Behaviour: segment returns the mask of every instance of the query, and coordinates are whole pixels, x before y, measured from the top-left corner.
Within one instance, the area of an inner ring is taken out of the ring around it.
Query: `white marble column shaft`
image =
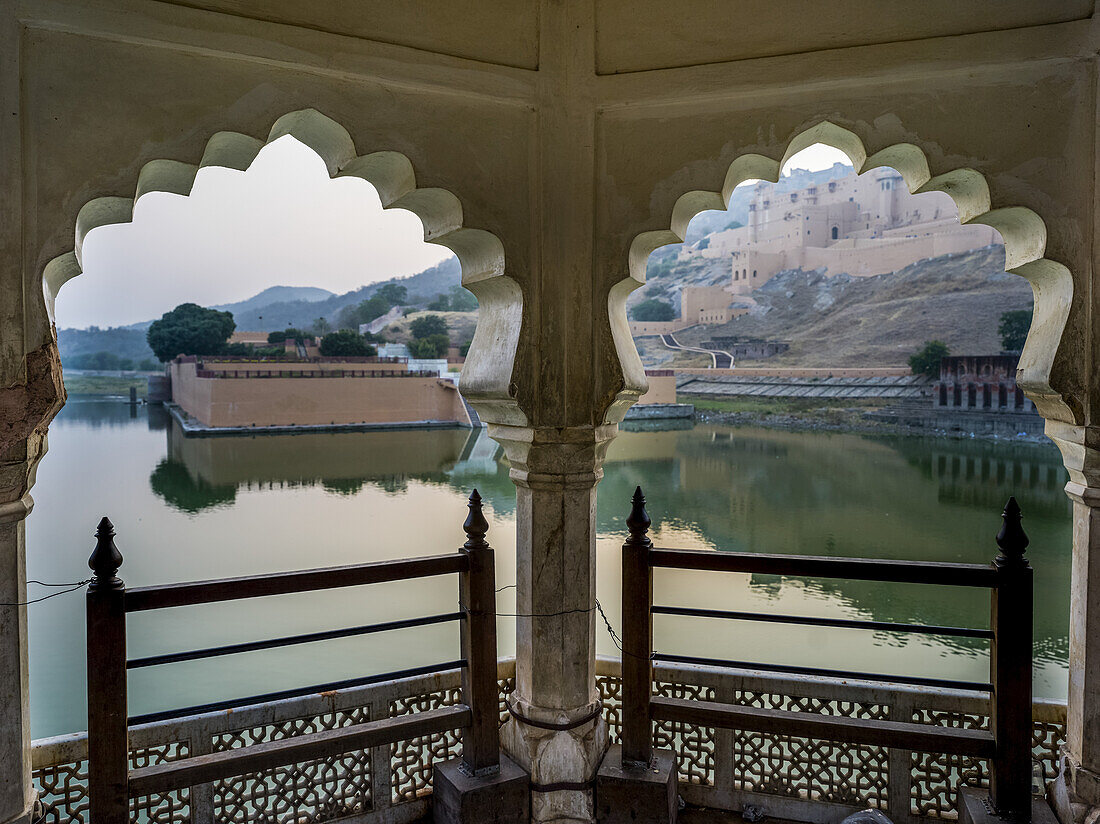
[[[596,485],[601,478],[604,452],[617,430],[612,426],[544,430],[518,427],[491,426],[490,434],[504,445],[512,467],[511,474],[517,488],[517,614],[517,634],[516,690],[510,699],[515,712],[503,730],[503,745],[510,756],[532,774],[532,819],[537,822],[593,822],[592,782],[608,743],[607,727],[601,716],[595,677],[595,537]]]

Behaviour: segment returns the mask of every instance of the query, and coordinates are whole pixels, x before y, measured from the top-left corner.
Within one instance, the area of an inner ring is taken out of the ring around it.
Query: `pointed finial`
[[[463,527],[468,539],[464,546],[468,549],[484,548],[488,545],[485,538],[489,525],[482,511],[482,499],[475,487],[468,499],[469,514],[464,523]]]
[[[1024,556],[1029,540],[1022,527],[1022,512],[1014,496],[1010,497],[1002,513],[1003,523],[999,532],[996,537],[996,541],[1001,550],[1001,554],[996,559],[999,564],[1012,563],[1026,563]]]
[[[640,486],[637,486],[632,499],[632,508],[626,522],[630,534],[626,543],[631,546],[650,547],[652,543],[647,534],[651,521],[645,508],[646,500]]]
[[[96,532],[97,544],[87,563],[93,571],[94,577],[89,587],[89,591],[101,589],[119,589],[123,588],[123,582],[115,575],[123,562],[123,557],[114,543],[115,531],[112,523],[105,515],[98,524]]]

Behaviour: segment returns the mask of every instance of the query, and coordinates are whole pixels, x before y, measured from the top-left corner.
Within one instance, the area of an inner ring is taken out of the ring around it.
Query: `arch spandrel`
[[[1082,353],[1068,352],[1065,342],[1074,292],[1073,274],[1062,264],[1045,258],[1047,231],[1041,216],[1021,205],[994,208],[986,177],[972,168],[958,168],[933,177],[926,152],[913,143],[896,143],[870,155],[858,134],[826,120],[798,133],[788,144],[780,161],[755,153],[739,154],[729,165],[720,191],[693,190],[679,196],[673,207],[668,229],[642,232],[634,237],[628,253],[627,276],[610,286],[608,300],[609,324],[622,375],[618,390],[610,396],[602,416],[605,423],[618,423],[628,407],[647,390],[644,369],[629,332],[625,308],[627,295],[645,283],[648,255],[661,246],[683,242],[690,220],[705,209],[726,209],[735,187],[750,178],[777,182],[782,166],[798,152],[818,142],[845,152],[858,175],[883,165],[897,169],[913,193],[940,191],[949,195],[958,207],[961,223],[981,223],[997,229],[1005,243],[1006,271],[1024,277],[1031,284],[1034,297],[1033,321],[1019,364],[1017,381],[1046,420],[1079,425],[1083,420],[1083,386],[1077,374]]]
[[[400,208],[414,213],[421,221],[425,241],[450,248],[460,260],[463,285],[477,296],[483,309],[467,358],[463,376],[463,395],[476,407],[485,421],[521,425],[527,422],[508,390],[518,344],[523,302],[520,286],[505,273],[504,246],[491,232],[463,227],[462,204],[454,194],[442,188],[417,188],[412,163],[401,152],[383,151],[358,156],[351,136],[343,126],[315,109],[304,109],[281,116],[272,126],[265,142],[236,132],[219,131],[208,140],[199,165],[164,159],[151,160],[143,166],[136,182],[134,197],[103,196],[87,202],[77,214],[74,249],[48,261],[42,272],[42,290],[47,316],[52,326],[56,296],[65,282],[82,273],[82,251],[85,238],[91,230],[106,225],[131,222],[136,201],[152,191],[189,196],[199,169],[215,165],[245,171],[265,145],[288,135],[312,149],[326,164],[330,177],[359,177],[375,187],[384,208]]]

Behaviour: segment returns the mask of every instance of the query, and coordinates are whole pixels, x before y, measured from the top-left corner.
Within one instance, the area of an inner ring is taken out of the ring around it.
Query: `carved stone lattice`
[[[824,801],[887,810],[889,784],[888,751],[883,747],[837,743],[815,739],[735,731],[733,735],[733,783],[736,789],[806,800]],[[889,708],[886,704],[857,702],[742,690],[737,690],[735,701],[740,705],[813,714],[877,720],[889,718]]]
[[[499,679],[497,683],[498,689],[498,695],[499,723],[501,727],[507,722],[509,715],[506,704],[507,696],[511,695],[515,689],[515,676]]]
[[[1044,782],[1053,780],[1057,775],[1061,744],[1066,741],[1067,731],[1065,722],[1041,721],[1035,721],[1033,725],[1032,734],[1033,751],[1035,758],[1042,766]]]
[[[141,824],[178,824],[191,821],[190,790],[185,788],[167,793],[131,798],[129,804],[131,822],[141,822]],[[173,741],[158,745],[130,750],[130,769],[134,769],[177,760],[189,757],[191,749],[188,741]]]
[[[985,760],[947,754],[913,753],[911,758],[910,787],[911,813],[917,816],[946,819],[957,819],[957,810],[955,802],[957,788],[962,785],[979,787],[988,785],[988,764]],[[968,729],[989,730],[989,717],[983,714],[920,709],[915,709],[911,721],[930,725]]]
[[[313,824],[368,812],[372,809],[370,752],[360,750],[212,782],[214,817],[220,824],[249,824],[256,822],[293,822],[297,824]],[[300,735],[351,726],[370,720],[370,705],[290,719],[276,723],[253,726],[220,734],[214,737],[212,744],[215,752],[246,747],[263,742],[292,738]]]
[[[82,824],[87,819],[88,807],[87,782],[88,776],[87,761],[61,763],[34,771],[34,778],[39,791],[39,797],[45,807],[46,817],[47,824]]]
[[[458,730],[396,742],[391,745],[392,804],[415,800],[430,793],[433,763],[456,757],[460,754],[460,741]],[[457,704],[460,700],[460,689],[452,688],[400,698],[389,703],[390,716],[401,716]]]
[[[910,797],[914,819],[955,820],[954,793],[957,780],[981,786],[987,775],[984,762],[936,755],[913,755],[909,769],[888,776],[886,750],[787,737],[694,728],[681,729],[662,724],[654,730],[654,745],[677,750],[683,780],[699,803],[724,809],[742,792],[874,806],[886,811],[887,779],[895,785],[894,793]],[[394,806],[417,801],[422,805],[431,788],[432,763],[458,755],[461,748],[457,731],[378,748],[370,754],[359,752],[252,775],[235,777],[187,795],[137,799],[133,809],[133,824],[190,824],[192,816],[228,823],[318,824],[353,815],[362,824],[392,820]],[[205,751],[199,744],[221,750],[361,723],[386,714],[405,715],[459,702],[458,674],[445,681],[424,680],[364,688],[344,709],[333,710],[331,697],[318,698],[309,712],[293,701],[259,710],[248,709],[220,718],[175,719],[143,729],[132,753],[131,766],[158,763]],[[951,699],[951,711],[920,709],[910,712],[912,694],[885,688],[825,691],[818,687],[815,698],[793,695],[800,686],[784,679],[753,676],[739,682],[740,689],[722,694],[723,673],[658,672],[657,691],[663,695],[695,699],[731,700],[742,705],[875,720],[889,718],[943,726],[988,728],[985,704],[980,698]],[[67,738],[34,743],[34,773],[49,824],[87,824],[87,768],[83,743]],[[1065,735],[1065,706],[1039,703],[1034,709],[1033,742],[1035,757],[1050,779]],[[618,742],[621,725],[621,681],[614,669],[597,675],[597,686],[613,743]],[[383,763],[389,755],[393,793],[382,792],[387,776],[371,776],[370,767]],[[497,678],[502,722],[506,716],[502,699],[514,689],[514,677]]]
[[[213,782],[215,820],[221,824],[312,824],[366,813],[372,809],[369,751],[359,750],[317,760],[257,772],[227,780]]]
[[[621,678],[613,676],[597,676],[596,682],[603,708],[603,714],[608,726],[611,745],[621,743],[620,738],[622,721],[621,716],[621,695],[622,683]]]
[[[657,748],[674,750],[678,756],[679,779],[685,782],[710,786],[714,784],[715,755],[715,729],[708,727],[701,727],[675,722],[658,722],[654,724],[653,745]],[[659,682],[655,684],[655,693],[665,697],[692,700],[714,701],[715,697],[714,689],[709,686],[666,683]]]

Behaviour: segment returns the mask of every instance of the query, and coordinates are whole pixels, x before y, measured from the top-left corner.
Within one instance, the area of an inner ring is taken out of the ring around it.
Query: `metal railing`
[[[691,804],[734,812],[751,803],[775,818],[827,824],[868,806],[884,810],[895,824],[931,824],[956,818],[954,790],[958,783],[982,787],[988,776],[987,762],[942,754],[916,754],[900,749],[875,748],[662,722],[654,725],[654,746],[674,748],[679,762],[680,794]],[[431,794],[433,765],[459,755],[461,743],[455,730],[264,773],[250,773],[180,792],[132,800],[130,820],[182,824],[216,821],[245,824],[262,818],[272,824],[401,824],[423,818]],[[192,716],[151,722],[130,728],[131,765],[150,764],[450,705],[461,701],[461,670],[442,671]],[[865,717],[907,718],[938,726],[988,727],[989,697],[983,693],[687,665],[654,665],[654,691],[667,696],[695,695],[759,707],[783,706],[807,712]],[[87,734],[78,732],[32,742],[33,777],[46,809],[46,824],[87,824]],[[1032,752],[1047,781],[1054,777],[1065,734],[1066,704],[1036,700],[1032,712]],[[597,683],[612,742],[621,741],[621,665],[619,659],[597,658]],[[514,689],[515,661],[509,657],[497,663],[501,724],[508,716],[503,700]]]
[[[123,561],[114,543],[114,528],[106,517],[99,524],[96,547],[88,563],[95,572],[87,593],[88,748],[89,824],[125,824],[132,798],[160,796],[246,774],[253,774],[336,755],[358,752],[458,729],[462,730],[462,757],[467,769],[478,775],[499,766],[494,552],[484,538],[488,528],[476,489],[470,496],[468,516],[463,526],[468,540],[457,553],[356,565],[128,589],[116,575]],[[127,711],[127,670],[451,621],[461,622],[461,659],[402,671],[130,717]],[[413,579],[458,573],[461,611],[405,620],[131,659],[126,655],[126,618],[129,613]],[[462,671],[462,701],[401,717],[388,717],[316,732],[131,767],[128,739],[131,727],[248,706],[457,669]]]
[[[653,756],[653,722],[760,733],[990,760],[989,793],[994,809],[1021,819],[1030,818],[1032,763],[1031,729],[1032,629],[1032,569],[1023,555],[1029,541],[1020,526],[1020,510],[1013,497],[1005,508],[1003,526],[996,539],[1002,553],[989,565],[962,564],[669,549],[655,548],[647,534],[650,522],[641,488],[636,489],[622,556],[623,618],[622,753],[623,769],[650,764]],[[979,683],[695,657],[654,653],[652,627],[654,614],[873,630],[988,639],[991,643],[991,683]],[[983,629],[752,613],[653,604],[653,570],[659,568],[831,578],[989,589],[991,593],[991,628]],[[947,690],[984,691],[991,695],[990,729],[941,727],[891,718],[857,718],[762,707],[699,698],[653,695],[653,662],[763,671],[814,677],[850,679]]]
[[[344,370],[264,370],[260,369],[242,370],[219,370],[197,369],[195,377],[202,378],[227,379],[242,378],[387,378],[438,378],[438,373],[427,371],[390,370]]]

